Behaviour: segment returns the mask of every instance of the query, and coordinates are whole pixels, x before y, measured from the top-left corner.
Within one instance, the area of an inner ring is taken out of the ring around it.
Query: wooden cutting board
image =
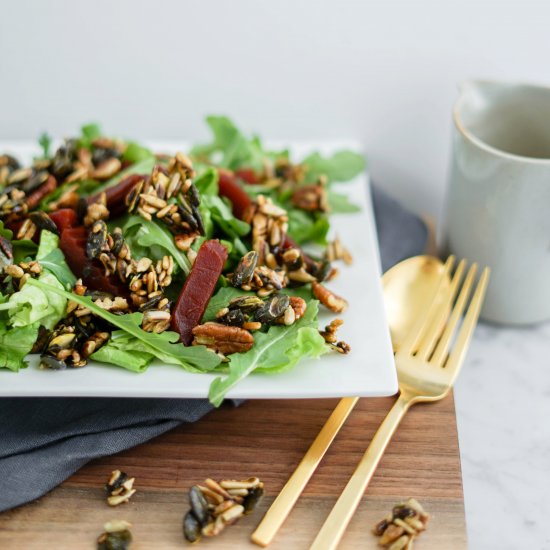
[[[187,491],[192,485],[209,477],[216,479],[258,476],[265,482],[267,495],[255,511],[214,539],[202,539],[198,548],[259,548],[248,541],[249,537],[273,498],[282,487],[338,401],[330,399],[321,400],[249,401],[237,408],[225,406],[193,424],[182,426],[134,449],[90,463],[49,494],[28,505],[0,514],[0,548],[5,550],[62,549],[92,549],[105,521],[116,518],[132,521],[134,541],[130,549],[178,549],[186,546],[181,531],[182,517],[188,508]],[[377,540],[370,532],[373,524],[384,516],[395,503],[414,495],[432,515],[428,530],[414,543],[417,550],[461,550],[467,548],[460,463],[453,398],[441,402],[415,406],[406,417],[386,452],[341,545],[345,549],[377,549]],[[332,446],[293,512],[270,548],[277,549],[305,549],[310,544],[362,455],[372,436],[393,402],[392,398],[362,399]],[[112,470],[119,468],[136,477],[137,492],[129,504],[113,508],[107,506],[102,488]]]

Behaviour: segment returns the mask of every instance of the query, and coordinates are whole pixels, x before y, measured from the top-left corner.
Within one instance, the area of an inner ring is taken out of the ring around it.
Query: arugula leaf
[[[66,263],[64,254],[59,247],[59,237],[56,235],[46,230],[41,231],[40,244],[36,258],[44,268],[51,272],[66,289],[70,290],[74,285],[76,278]]]
[[[0,220],[0,236],[6,238],[11,241],[13,237],[13,232],[9,229],[5,227],[4,228],[4,224],[3,220]]]
[[[149,149],[135,142],[128,142],[125,150],[122,156],[122,160],[127,161],[132,163],[136,163],[150,158],[154,158],[153,152]]]
[[[101,127],[96,123],[89,123],[81,127],[81,136],[78,141],[78,145],[83,148],[90,149],[94,140],[98,138],[102,135]]]
[[[6,321],[0,321],[0,368],[6,368],[16,372],[20,369],[27,366],[25,359],[26,355],[30,353],[38,335],[39,323],[22,327],[8,328]]]
[[[210,195],[201,196],[201,211],[209,212],[212,222],[226,235],[232,239],[232,245],[241,256],[248,252],[248,249],[242,241],[240,237],[248,235],[250,231],[250,225],[234,216],[231,210],[223,200],[218,196]]]
[[[215,168],[209,167],[197,177],[194,182],[195,186],[199,192],[201,197],[208,195],[217,196],[219,193],[218,178],[219,180],[218,172]]]
[[[27,239],[23,239],[19,240],[15,240],[12,242],[14,261],[14,263],[18,263],[30,257],[34,257],[38,249],[38,245],[32,241]]]
[[[222,158],[218,165],[226,168],[233,169],[245,166],[252,169],[261,170],[263,166],[264,153],[259,138],[255,137],[251,139],[247,139],[244,135],[234,124],[230,119],[224,116],[208,116],[206,120],[213,134],[213,141],[208,144],[195,146],[192,150],[192,155],[199,157],[210,157],[215,153],[222,153]]]
[[[353,151],[343,150],[335,153],[330,157],[323,157],[317,152],[312,154],[305,159],[302,164],[307,167],[307,179],[310,181],[316,180],[322,175],[326,176],[329,182],[344,182],[352,179],[361,173],[365,169],[366,163],[363,156]]]
[[[212,382],[209,392],[209,399],[216,406],[220,405],[228,391],[250,374],[256,370],[266,372],[279,372],[293,367],[301,359],[305,357],[318,357],[329,350],[317,328],[317,320],[318,302],[313,300],[309,302],[304,316],[289,327],[279,326],[272,326],[266,333],[255,333],[254,337],[255,341],[254,345],[248,352],[240,354],[232,354],[230,358],[229,372],[225,378],[219,377]]]
[[[28,257],[34,257],[38,248],[38,246],[32,241],[27,239],[13,240],[13,232],[9,229],[4,227],[3,220],[0,220],[0,236],[1,236],[11,241],[13,252],[13,262],[17,264]]]
[[[186,255],[182,251],[177,248],[172,235],[168,229],[153,221],[148,221],[138,216],[130,216],[124,225],[123,232],[125,238],[128,237],[130,249],[132,248],[131,243],[133,239],[141,246],[150,250],[154,253],[154,248],[159,247],[166,250],[174,259],[185,275],[188,275],[191,267],[190,263]]]
[[[42,149],[42,154],[41,158],[45,159],[49,159],[50,157],[50,149],[52,141],[51,137],[46,133],[48,132],[44,132],[38,137],[38,142]]]
[[[142,318],[142,313],[135,313],[123,315],[115,315],[97,306],[90,297],[73,294],[35,279],[29,279],[24,288],[28,285],[73,301],[90,309],[92,313],[132,336],[135,340],[131,348],[135,350],[140,349],[155,356],[163,361],[175,364],[193,372],[202,372],[212,370],[220,363],[220,358],[203,346],[185,346],[179,342],[179,336],[176,332],[168,331],[158,334],[144,331],[140,326]]]
[[[289,220],[289,235],[299,244],[307,242],[314,242],[321,245],[326,244],[326,239],[330,224],[327,215],[319,214],[312,215],[302,210],[290,207],[287,211]]]
[[[330,209],[330,213],[355,213],[361,211],[361,208],[357,205],[351,202],[350,201],[347,195],[338,193],[328,189],[328,201]]]

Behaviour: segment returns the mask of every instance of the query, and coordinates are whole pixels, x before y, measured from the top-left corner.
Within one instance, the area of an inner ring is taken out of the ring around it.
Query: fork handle
[[[313,442],[296,469],[272,504],[251,538],[253,542],[263,547],[267,546],[272,540],[290,512],[326,452],[337,434],[358,401],[358,397],[346,397],[341,399],[336,407]]]
[[[411,398],[400,395],[383,421],[347,484],[323,525],[309,550],[334,550],[337,546],[345,531],[375,471],[392,436],[412,402]]]

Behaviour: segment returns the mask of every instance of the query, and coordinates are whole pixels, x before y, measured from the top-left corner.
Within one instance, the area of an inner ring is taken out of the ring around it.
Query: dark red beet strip
[[[222,169],[218,169],[219,177],[219,195],[225,197],[231,201],[233,214],[241,220],[246,209],[252,202],[249,196],[242,188],[236,180],[234,173],[228,170]]]
[[[199,325],[209,301],[214,291],[217,282],[222,272],[223,267],[228,255],[225,247],[217,240],[207,240],[201,246],[191,270],[184,284],[172,314],[171,326],[173,330],[179,333],[181,341],[186,345],[190,345],[193,338],[192,331],[195,326]]]
[[[79,223],[77,215],[75,210],[68,208],[64,208],[53,212],[49,213],[49,216],[55,224],[60,234],[66,229],[76,227]]]
[[[81,278],[84,284],[90,289],[110,293],[115,296],[127,297],[128,293],[126,286],[114,276],[107,277],[102,266],[96,260],[92,260],[87,257],[85,252],[87,237],[87,231],[85,227],[81,226],[80,227],[68,228],[62,232],[59,245],[64,254],[67,263],[76,277]]]
[[[261,183],[259,175],[253,170],[248,168],[242,168],[244,169],[239,169],[235,171],[235,176],[248,184],[257,184]]]

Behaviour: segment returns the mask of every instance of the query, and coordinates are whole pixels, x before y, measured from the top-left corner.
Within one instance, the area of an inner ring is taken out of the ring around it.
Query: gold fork
[[[476,263],[471,266],[460,288],[467,261],[462,260],[454,273],[449,290],[443,300],[434,299],[426,314],[419,320],[418,325],[405,340],[395,356],[399,385],[399,397],[379,428],[349,481],[315,539],[309,550],[331,550],[336,548],[348,525],[358,505],[392,436],[408,409],[416,403],[443,399],[450,391],[458,375],[477,322],[489,278],[489,268],[483,270],[460,329],[453,346],[453,340],[474,285],[477,268]],[[447,273],[452,270],[454,258],[450,257],[444,266]],[[429,321],[436,318],[435,324]]]

